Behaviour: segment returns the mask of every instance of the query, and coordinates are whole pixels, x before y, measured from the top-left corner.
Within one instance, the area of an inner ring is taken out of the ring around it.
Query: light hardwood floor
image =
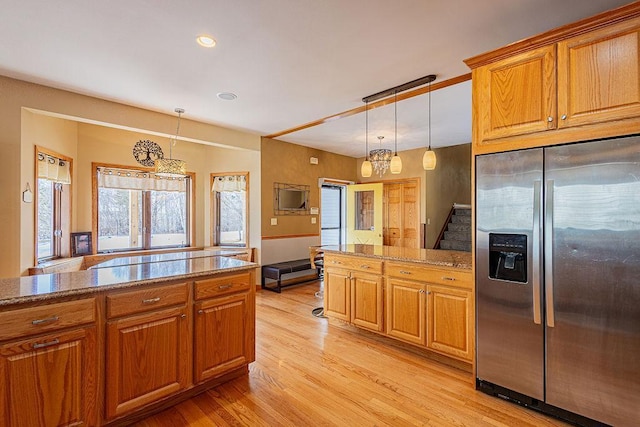
[[[229,382],[137,423],[138,427],[149,426],[416,426],[567,426],[561,422],[502,400],[474,391],[471,374],[446,366],[372,336],[332,324],[311,315],[311,310],[323,303],[313,295],[320,288],[317,283],[288,288],[280,294],[265,291],[257,292],[256,362],[251,364],[249,375]]]

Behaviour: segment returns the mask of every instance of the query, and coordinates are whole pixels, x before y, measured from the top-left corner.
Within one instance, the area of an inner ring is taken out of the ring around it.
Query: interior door
[[[370,184],[357,184],[347,186],[347,244],[362,244],[383,245],[382,229],[383,221],[383,183],[372,183]]]

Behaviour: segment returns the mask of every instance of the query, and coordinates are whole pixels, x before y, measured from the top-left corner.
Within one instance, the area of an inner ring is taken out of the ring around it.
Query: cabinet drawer
[[[111,294],[107,295],[106,299],[107,305],[107,317],[112,318],[174,305],[185,304],[187,300],[187,283],[180,283],[182,284],[169,285]]]
[[[238,274],[212,278],[195,282],[195,299],[197,300],[249,290],[251,286],[250,277],[250,273],[241,273],[243,274]]]
[[[402,263],[386,262],[386,273],[388,276],[431,283],[468,289],[472,289],[472,276],[471,271],[449,268],[438,268],[430,266],[424,266],[416,264],[408,264]]]
[[[382,274],[382,269],[383,261],[377,259],[362,257],[329,256],[325,255],[325,268],[332,268],[330,267],[366,272],[376,274]]]
[[[66,328],[72,326],[93,322],[95,319],[95,298],[86,299],[64,302],[15,310],[2,312],[0,314],[0,324],[3,326],[0,329],[0,340],[26,336]]]

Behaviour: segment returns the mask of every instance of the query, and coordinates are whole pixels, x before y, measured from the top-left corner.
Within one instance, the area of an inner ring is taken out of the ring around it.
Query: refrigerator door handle
[[[532,243],[533,273],[532,285],[533,291],[533,318],[535,324],[541,324],[541,272],[542,268],[541,263],[541,249],[542,229],[541,225],[542,209],[542,205],[541,201],[542,197],[541,190],[542,185],[540,180],[534,180],[534,187],[533,214],[533,239]]]
[[[545,289],[546,311],[546,321],[548,327],[555,327],[554,303],[553,292],[554,287],[553,278],[553,226],[554,192],[554,180],[547,180],[545,196],[545,216],[544,237],[545,259],[544,263],[545,271]]]

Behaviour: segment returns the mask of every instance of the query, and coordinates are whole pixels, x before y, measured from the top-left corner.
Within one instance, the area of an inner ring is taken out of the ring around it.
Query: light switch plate
[[[310,210],[310,214],[313,215],[318,215],[319,213],[319,208],[317,207],[311,207]]]
[[[271,218],[271,224],[272,226],[277,225],[277,218]]]
[[[311,222],[312,224],[316,224],[317,220],[316,221],[316,217],[311,217]]]

